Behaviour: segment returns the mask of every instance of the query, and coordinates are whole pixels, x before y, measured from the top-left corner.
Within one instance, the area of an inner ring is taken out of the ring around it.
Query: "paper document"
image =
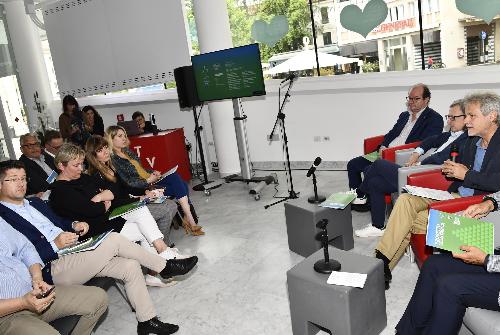
[[[436,210],[430,209],[428,219],[428,225],[426,237],[426,244],[435,247],[457,253],[463,253],[464,251],[460,250],[460,246],[464,245],[471,246],[476,246],[488,254],[493,254],[494,250],[494,224],[453,214],[443,212]]]
[[[87,251],[93,250],[97,248],[102,242],[112,231],[108,231],[99,235],[91,237],[72,246],[65,248],[61,249],[57,252],[60,256]]]
[[[166,172],[162,174],[158,180],[153,183],[154,184],[158,183],[159,182],[168,176],[172,174],[177,171],[178,165],[176,165],[176,166],[172,168]]]
[[[378,150],[373,152],[369,153],[362,156],[363,157],[371,162],[373,162],[379,159],[380,157]]]
[[[327,284],[335,285],[339,285],[353,287],[363,288],[365,284],[367,278],[367,274],[354,273],[344,272],[333,271],[330,275],[327,281]]]
[[[161,204],[165,202],[169,197],[165,196],[158,196],[160,197],[149,198],[147,197],[143,199],[144,204]]]
[[[355,199],[357,195],[355,191],[348,191],[346,192],[338,192],[331,195],[323,202],[318,206],[322,207],[338,209],[343,209],[348,205]]]
[[[435,200],[446,200],[455,199],[451,193],[446,191],[427,188],[415,186],[407,185],[405,185],[402,189],[412,195],[418,196]]]

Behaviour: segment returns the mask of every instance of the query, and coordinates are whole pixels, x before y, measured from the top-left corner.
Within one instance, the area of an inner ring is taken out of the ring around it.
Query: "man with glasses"
[[[424,84],[416,84],[409,90],[407,98],[407,111],[400,114],[396,123],[390,131],[386,134],[378,152],[384,149],[423,140],[428,137],[442,133],[444,124],[443,119],[438,113],[428,106],[431,98],[431,93],[428,87]],[[357,194],[357,198],[353,201],[353,205],[358,205],[366,205],[367,199],[366,194],[358,189],[362,181],[361,174],[373,163],[362,156],[359,156],[350,160],[347,165],[349,184],[350,189],[356,189]],[[352,208],[357,210],[356,206]]]
[[[55,171],[46,161],[46,157],[42,153],[41,145],[36,135],[30,133],[20,136],[20,142],[22,154],[19,160],[24,163],[28,179],[27,196],[37,196],[41,198],[48,189],[49,187],[48,177]]]
[[[469,137],[465,141],[459,150],[459,154],[455,162],[449,160],[445,161],[442,167],[443,174],[454,181],[447,190],[457,197],[466,197],[474,195],[489,194],[500,190],[500,157],[498,153],[500,149],[500,96],[494,93],[473,93],[464,98],[464,102],[466,114],[465,121]],[[400,195],[394,206],[381,239],[376,247],[375,256],[383,261],[385,280],[387,289],[392,278],[391,271],[395,266],[404,253],[406,248],[409,244],[411,233],[422,234],[427,232],[428,216],[428,205],[436,200],[414,196],[406,193]]]
[[[364,179],[359,188],[360,191],[368,195],[370,201],[371,219],[371,223],[361,229],[355,230],[355,235],[359,237],[366,237],[383,236],[386,210],[385,194],[390,194],[398,191],[398,171],[401,166],[392,162],[385,160],[377,160],[368,168],[365,171]],[[452,143],[458,147],[467,139],[467,132],[464,132],[465,124],[465,108],[462,100],[456,100],[450,106],[449,113],[445,116],[449,130],[438,135],[434,135],[425,139],[414,151],[404,166],[408,167],[423,164],[436,165],[440,165],[449,158]],[[421,155],[426,152],[432,152],[432,154],[420,162],[418,161]],[[434,153],[430,149],[435,149]]]
[[[55,130],[49,130],[45,132],[44,139],[44,149],[43,153],[46,163],[55,171],[57,171],[54,161],[55,156],[61,147],[65,143],[59,131]]]

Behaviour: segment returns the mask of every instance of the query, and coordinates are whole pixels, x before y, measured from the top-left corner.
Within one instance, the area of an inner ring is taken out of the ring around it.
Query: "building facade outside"
[[[424,61],[428,67],[443,67],[454,68],[483,63],[491,63],[498,62],[500,58],[500,21],[498,17],[488,25],[484,21],[459,12],[456,7],[455,1],[441,0],[422,0],[422,13],[424,36]],[[343,28],[340,23],[340,13],[345,6],[354,4],[363,9],[368,0],[336,0],[334,11],[336,15],[337,33],[337,39],[341,55],[349,57],[362,57],[366,60],[372,61],[375,52],[378,59],[380,71],[401,71],[421,69],[421,59],[418,14],[418,5],[416,0],[386,0],[389,11],[386,20],[370,32],[365,39],[359,34]]]

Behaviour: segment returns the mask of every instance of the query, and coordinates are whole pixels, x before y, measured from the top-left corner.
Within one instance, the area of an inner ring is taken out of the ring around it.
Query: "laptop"
[[[130,120],[132,121],[122,121],[117,123],[117,125],[122,127],[125,129],[127,136],[134,136],[142,134],[142,133],[139,128],[137,122],[134,120]]]

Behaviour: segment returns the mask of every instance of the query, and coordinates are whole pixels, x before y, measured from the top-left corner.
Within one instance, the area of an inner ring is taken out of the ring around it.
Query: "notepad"
[[[365,284],[367,278],[367,274],[353,273],[345,272],[333,271],[330,275],[327,281],[327,284],[335,285],[339,285],[351,287],[363,288]]]

